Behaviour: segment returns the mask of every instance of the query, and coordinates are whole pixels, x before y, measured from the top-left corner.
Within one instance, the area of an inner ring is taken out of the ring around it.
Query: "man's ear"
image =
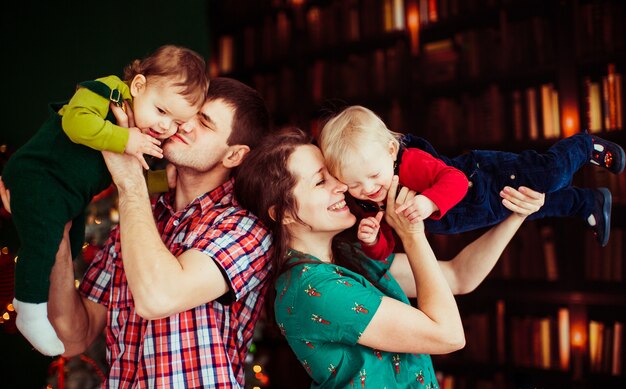
[[[245,145],[234,145],[230,146],[229,150],[223,161],[224,166],[228,168],[232,168],[236,167],[240,165],[247,154],[250,150],[249,146]]]
[[[130,84],[130,91],[132,96],[135,97],[141,92],[145,89],[146,83],[146,77],[142,74],[137,74],[133,79]]]

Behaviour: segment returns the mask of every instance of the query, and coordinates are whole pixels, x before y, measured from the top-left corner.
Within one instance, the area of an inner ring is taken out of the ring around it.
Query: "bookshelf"
[[[296,125],[316,135],[326,117],[345,105],[362,104],[378,113],[392,130],[415,133],[430,140],[442,154],[453,155],[475,148],[515,151],[547,149],[554,141],[585,129],[625,146],[623,74],[626,70],[626,3],[616,0],[252,0],[245,2],[211,2],[213,74],[234,77],[254,86],[266,99],[276,126]],[[457,353],[433,357],[442,388],[572,387],[576,388],[625,387],[626,379],[623,326],[626,322],[626,175],[616,176],[591,166],[579,171],[573,184],[588,187],[608,186],[613,194],[612,235],[608,246],[600,249],[589,231],[578,220],[548,219],[526,223],[513,240],[489,278],[474,293],[458,298],[466,329],[467,347]],[[481,232],[429,237],[440,258],[449,258]],[[278,344],[285,364],[298,363],[287,358],[279,335],[269,341]],[[276,372],[274,382],[289,383],[289,379]]]

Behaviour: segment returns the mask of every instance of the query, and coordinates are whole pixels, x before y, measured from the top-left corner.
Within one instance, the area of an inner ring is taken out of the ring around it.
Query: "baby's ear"
[[[399,145],[397,141],[394,141],[390,140],[388,144],[388,150],[394,161],[396,160],[398,151],[399,149]]]
[[[130,91],[132,96],[135,97],[145,88],[146,82],[146,77],[142,74],[137,74],[133,79],[130,84]]]

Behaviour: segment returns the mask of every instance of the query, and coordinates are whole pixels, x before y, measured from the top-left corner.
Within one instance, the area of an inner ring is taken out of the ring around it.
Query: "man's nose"
[[[191,120],[178,125],[178,131],[181,131],[186,133],[190,132],[192,127],[191,122]]]

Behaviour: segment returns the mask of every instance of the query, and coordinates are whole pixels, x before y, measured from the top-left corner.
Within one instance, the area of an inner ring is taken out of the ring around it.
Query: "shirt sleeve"
[[[123,153],[128,142],[129,130],[119,126],[105,119],[109,111],[109,100],[81,86],[75,93],[67,105],[62,108],[62,127],[67,136],[75,143],[81,144],[100,151],[105,150],[119,153]],[[106,84],[112,89],[121,89],[124,100],[131,98],[130,92],[127,86],[115,76],[97,79]]]
[[[111,285],[113,280],[115,261],[118,256],[118,252],[115,247],[119,247],[119,226],[116,226],[111,232],[104,248],[99,251],[88,267],[79,286],[78,290],[81,295],[94,302],[109,306]]]
[[[257,289],[269,277],[271,237],[265,228],[254,218],[241,211],[223,219],[203,234],[202,238],[197,241],[195,248],[209,256],[218,264],[230,286],[230,294],[223,298],[219,302],[228,303],[238,300],[253,290]]]
[[[387,224],[381,221],[377,242],[373,245],[369,245],[361,244],[361,249],[366,256],[372,259],[380,260],[384,260],[392,253],[395,246],[395,239],[394,239],[391,227]]]
[[[421,150],[413,148],[405,149],[402,158],[402,162],[400,166],[400,183],[414,190],[427,197],[435,203],[440,210],[433,213],[430,217],[435,220],[441,219],[446,213],[449,210],[461,201],[467,192],[468,188],[468,180],[464,173],[457,169],[447,165],[442,161]]]
[[[298,336],[310,342],[339,342],[351,345],[355,345],[380,305],[383,295],[371,285],[363,285],[357,280],[330,269],[335,266],[325,266],[325,270],[316,273],[312,276],[303,278],[302,282],[297,284],[299,288],[296,292],[293,309],[302,312],[294,312],[301,321]]]

